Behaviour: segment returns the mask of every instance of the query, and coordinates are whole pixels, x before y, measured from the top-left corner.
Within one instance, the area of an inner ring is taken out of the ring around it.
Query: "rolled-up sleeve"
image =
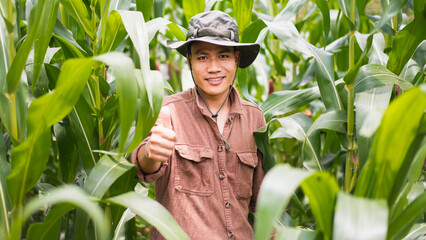
[[[149,139],[150,138],[146,138],[132,153],[131,156],[131,163],[135,164],[137,167],[137,175],[141,181],[147,183],[151,183],[155,181],[162,176],[163,176],[168,166],[168,163],[162,163],[160,167],[156,172],[152,173],[144,173],[141,168],[139,162],[137,158],[138,153],[141,147],[145,145]]]

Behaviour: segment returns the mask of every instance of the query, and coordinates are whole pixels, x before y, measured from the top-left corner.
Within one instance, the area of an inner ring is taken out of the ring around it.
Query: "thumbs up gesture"
[[[162,162],[166,162],[172,155],[175,143],[178,140],[172,126],[172,120],[171,111],[168,106],[163,106],[160,111],[156,126],[153,127],[151,131],[151,137],[149,141],[145,146],[145,149],[141,149],[138,154],[138,158],[143,172],[148,173],[154,172],[158,170]]]

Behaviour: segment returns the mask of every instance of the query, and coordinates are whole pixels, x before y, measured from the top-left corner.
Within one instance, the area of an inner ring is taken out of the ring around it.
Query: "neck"
[[[217,114],[220,115],[227,112],[230,106],[230,101],[229,96],[230,92],[228,90],[225,95],[216,96],[212,96],[205,94],[202,90],[197,87],[197,91],[203,101],[207,106],[212,114],[213,115]]]

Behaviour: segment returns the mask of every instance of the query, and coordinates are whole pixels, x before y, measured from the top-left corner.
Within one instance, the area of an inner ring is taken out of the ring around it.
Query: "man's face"
[[[191,47],[191,56],[189,56],[191,60],[191,65],[193,73],[194,81],[204,94],[206,98],[220,99],[220,100],[228,94],[229,88],[233,81],[238,60],[239,52],[235,51],[233,47],[226,47],[203,42],[194,42]]]

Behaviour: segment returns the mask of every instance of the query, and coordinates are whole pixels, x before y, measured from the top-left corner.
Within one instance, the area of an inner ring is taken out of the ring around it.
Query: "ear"
[[[240,55],[240,51],[239,50],[235,50],[234,55],[235,55],[235,59],[237,67],[238,67],[239,59]]]

